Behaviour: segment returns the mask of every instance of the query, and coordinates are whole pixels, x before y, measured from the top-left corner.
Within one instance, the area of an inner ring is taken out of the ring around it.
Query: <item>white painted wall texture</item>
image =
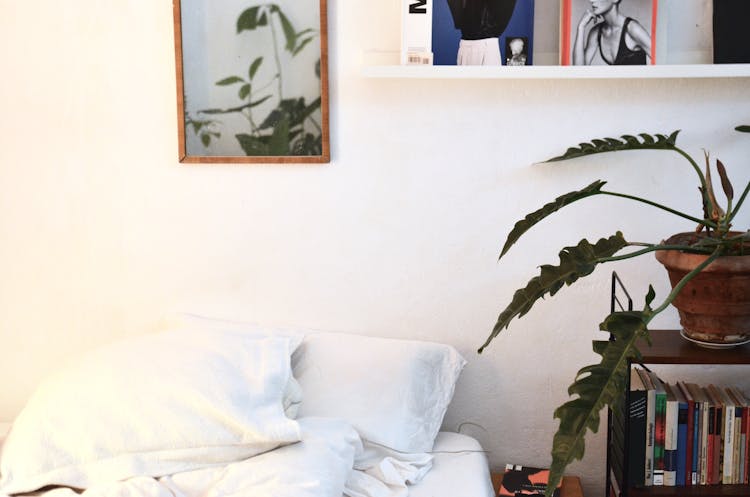
[[[167,313],[175,309],[211,310],[259,322],[444,342],[455,345],[469,360],[444,426],[463,430],[482,440],[494,468],[509,462],[547,465],[551,437],[556,427],[551,411],[566,399],[565,390],[578,368],[596,359],[589,346],[608,307],[608,268],[542,304],[500,336],[481,357],[475,353],[515,290],[533,276],[537,265],[553,262],[560,247],[622,230],[631,240],[657,240],[689,226],[663,214],[613,199],[591,199],[541,224],[499,263],[496,259],[504,237],[517,219],[555,196],[602,177],[615,190],[644,195],[698,213],[695,179],[679,157],[660,153],[619,154],[554,165],[533,165],[582,140],[631,132],[663,132],[683,128],[680,143],[699,157],[703,146],[722,158],[738,186],[750,178],[747,137],[729,131],[737,124],[750,121],[749,80],[460,81],[363,79],[359,63],[364,49],[396,50],[399,39],[398,2],[329,1],[331,77],[332,164],[317,166],[188,166],[178,164],[171,2],[163,0],[80,0],[75,2],[0,0],[0,109],[0,378],[0,419],[12,420],[42,377],[78,352],[126,335],[158,329]],[[661,298],[667,294],[667,279],[654,259],[646,258],[616,266],[640,304],[650,281]],[[587,494],[600,495],[604,479],[604,435],[590,437],[585,461],[570,468],[584,478]],[[725,369],[691,368],[691,374],[732,379]],[[672,310],[656,326],[678,326]],[[747,227],[750,217],[746,212],[737,222]]]

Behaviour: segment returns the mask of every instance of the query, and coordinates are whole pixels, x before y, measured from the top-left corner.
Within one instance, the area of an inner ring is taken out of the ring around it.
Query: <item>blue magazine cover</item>
[[[434,55],[434,65],[533,65],[533,55],[534,0],[433,0],[432,46]],[[474,46],[481,42],[491,54],[472,59],[459,53],[459,47]]]

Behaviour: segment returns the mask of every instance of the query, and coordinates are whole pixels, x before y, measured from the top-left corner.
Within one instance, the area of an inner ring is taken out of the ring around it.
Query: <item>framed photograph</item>
[[[174,12],[178,121],[179,161],[186,163],[324,163],[330,161],[327,41],[327,0],[277,0],[273,3],[263,3],[258,0],[174,0]]]
[[[534,0],[433,0],[432,39],[433,61],[435,65],[532,65],[534,26]]]
[[[561,65],[647,65],[656,63],[656,36],[659,0],[604,0],[593,2],[589,0],[562,0],[561,13]]]

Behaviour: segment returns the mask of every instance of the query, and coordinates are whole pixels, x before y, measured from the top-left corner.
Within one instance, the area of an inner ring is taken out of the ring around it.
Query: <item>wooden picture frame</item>
[[[259,0],[173,0],[177,93],[179,161],[183,163],[328,163],[330,159],[327,36],[327,0],[277,0],[273,3],[263,3]]]

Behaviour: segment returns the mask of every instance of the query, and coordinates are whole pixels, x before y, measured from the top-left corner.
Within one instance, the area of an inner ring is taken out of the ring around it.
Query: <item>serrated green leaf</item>
[[[516,241],[526,232],[532,227],[553,213],[574,202],[590,196],[600,194],[602,188],[607,182],[598,180],[580,190],[574,191],[558,197],[553,201],[547,204],[541,208],[527,215],[524,219],[517,222],[509,234],[504,245],[499,257],[502,258]]]
[[[238,98],[239,96],[240,100],[244,100],[251,92],[251,85],[249,84],[244,84],[240,89],[238,93]]]
[[[263,57],[261,56],[262,57],[257,57],[252,63],[250,66],[248,71],[249,79],[252,80],[260,67],[263,61]]]
[[[564,285],[570,285],[579,279],[592,273],[598,264],[628,245],[622,234],[618,232],[609,238],[602,238],[593,245],[587,240],[583,239],[576,246],[563,248],[559,254],[560,262],[558,266],[546,265],[541,266],[539,275],[531,279],[526,287],[516,291],[511,302],[501,313],[491,333],[479,350],[480,354],[500,332],[507,327],[513,318],[525,315],[539,299],[543,298],[548,294],[553,297]]]
[[[629,361],[641,361],[641,355],[636,345],[638,340],[648,336],[647,324],[651,314],[647,311],[627,311],[610,314],[600,326],[601,330],[610,332],[616,339],[595,342],[594,351],[602,357],[598,364],[585,367],[580,370],[569,390],[570,396],[578,396],[554,410],[554,417],[560,420],[558,430],[553,438],[552,461],[548,488],[552,491],[561,480],[566,467],[575,460],[584,458],[585,438],[587,430],[597,433],[600,423],[600,413],[605,406],[616,407],[622,402],[621,396],[628,382]]]
[[[654,136],[644,133],[638,134],[643,139],[639,140],[635,135],[623,135],[621,140],[613,138],[596,139],[589,143],[582,143],[577,147],[571,147],[562,155],[547,160],[546,162],[554,162],[601,153],[624,150],[644,150],[648,149],[655,150],[674,150],[679,129],[668,136],[662,135]]]
[[[218,86],[226,86],[242,82],[244,82],[244,79],[238,76],[231,76],[226,78],[225,78],[215,83]]]

